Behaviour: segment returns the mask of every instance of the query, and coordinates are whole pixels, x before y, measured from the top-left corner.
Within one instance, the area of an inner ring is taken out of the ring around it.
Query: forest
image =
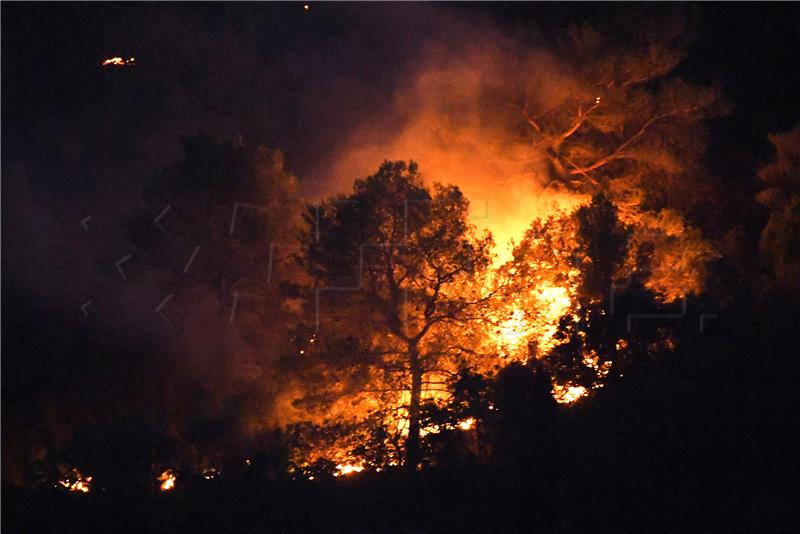
[[[798,521],[798,330],[800,323],[800,80],[793,62],[799,48],[798,8],[770,5],[752,19],[748,9],[703,6],[488,4],[284,4],[223,5],[126,5],[116,14],[106,5],[3,5],[2,520],[10,532],[621,532],[794,532]],[[745,27],[755,37],[750,45],[731,30]]]

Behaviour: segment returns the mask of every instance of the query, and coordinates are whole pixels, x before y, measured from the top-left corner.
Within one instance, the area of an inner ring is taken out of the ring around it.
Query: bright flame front
[[[174,489],[176,481],[176,476],[173,471],[168,469],[161,473],[157,479],[160,483],[160,491],[169,491]]]
[[[87,493],[91,490],[92,476],[84,476],[77,468],[73,468],[67,475],[58,481],[58,485],[72,492]]]

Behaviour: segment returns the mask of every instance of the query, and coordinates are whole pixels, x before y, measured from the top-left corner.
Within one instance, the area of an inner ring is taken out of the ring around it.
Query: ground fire
[[[116,56],[118,57],[113,57],[102,60],[100,65],[103,67],[130,67],[135,65],[135,58],[131,57],[127,59]]]
[[[84,476],[78,468],[72,468],[62,474],[62,478],[58,480],[57,487],[60,487],[72,492],[85,493],[90,493],[93,476]]]
[[[164,471],[156,478],[159,483],[159,487],[161,491],[169,491],[174,489],[177,478],[173,471],[168,469]]]

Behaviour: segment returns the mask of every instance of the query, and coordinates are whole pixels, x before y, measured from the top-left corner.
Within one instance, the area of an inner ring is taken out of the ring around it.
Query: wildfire
[[[499,329],[500,339],[502,343],[512,350],[517,350],[523,344],[530,333],[530,327],[525,318],[525,312],[521,309],[517,308],[512,311],[510,318],[502,322]]]
[[[560,320],[573,306],[572,295],[575,289],[543,283],[532,292],[529,304],[533,308],[530,314],[518,306],[513,308],[508,319],[501,321],[494,337],[496,342],[500,348],[518,359],[525,359],[528,355],[524,350],[527,346],[527,341],[534,341],[540,354],[546,354],[556,345],[555,336],[557,332]]]
[[[560,404],[571,404],[576,402],[588,393],[587,389],[583,386],[566,384],[553,384],[553,388],[552,393],[555,400]]]
[[[458,423],[458,428],[464,431],[467,431],[473,429],[475,425],[476,421],[474,418],[470,417]]]
[[[205,480],[212,480],[217,477],[220,473],[220,472],[217,468],[213,467],[209,467],[204,469],[203,468],[202,475]]]
[[[363,465],[343,464],[338,464],[336,467],[336,472],[334,472],[334,477],[343,476],[349,475],[349,474],[362,472],[365,469]]]
[[[565,287],[561,287],[549,285],[543,285],[536,289],[537,299],[540,304],[540,333],[538,341],[539,350],[543,353],[548,351],[555,346],[554,336],[557,332],[560,319],[572,307],[572,301],[569,290]]]
[[[173,471],[168,469],[161,473],[157,479],[160,483],[160,491],[169,491],[175,488],[176,476]]]
[[[74,468],[68,472],[65,477],[58,481],[58,485],[69,491],[75,492],[86,493],[90,491],[93,477],[89,476],[85,476],[76,468]]]
[[[135,65],[135,58],[131,57],[127,59],[118,56],[109,58],[103,60],[100,65],[103,67],[127,67]]]

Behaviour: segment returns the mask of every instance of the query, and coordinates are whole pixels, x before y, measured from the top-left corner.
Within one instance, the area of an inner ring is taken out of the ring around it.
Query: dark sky
[[[61,174],[64,169],[47,169],[48,163],[57,165],[60,135],[88,145],[85,137],[114,135],[114,151],[146,149],[128,144],[130,137],[162,134],[163,122],[172,121],[172,138],[204,125],[194,117],[215,115],[222,134],[235,130],[255,142],[263,142],[286,150],[290,167],[301,177],[346,129],[397,85],[413,61],[423,38],[448,39],[448,19],[457,18],[495,25],[510,35],[537,42],[558,39],[565,25],[607,16],[621,8],[618,4],[464,4],[428,6],[387,4],[367,6],[316,4],[306,13],[300,4],[190,4],[4,4],[3,14],[3,160],[36,159],[42,174]],[[703,81],[719,81],[737,109],[725,131],[750,149],[768,132],[789,129],[797,123],[796,101],[800,80],[796,63],[800,42],[800,9],[797,5],[697,5],[700,22],[697,41],[679,74]],[[99,177],[94,169],[80,168],[68,179],[39,178],[56,194],[92,188]],[[98,69],[98,58],[119,54],[137,56],[136,69]],[[343,97],[342,84],[352,87],[351,98]],[[205,76],[220,76],[209,83]]]
[[[16,393],[22,398],[31,393],[8,386],[17,377],[44,390],[53,385],[46,369],[74,365],[62,355],[76,349],[87,332],[80,306],[98,287],[94,276],[127,252],[114,217],[140,206],[141,179],[180,157],[180,137],[202,131],[228,140],[240,135],[249,144],[262,143],[285,151],[288,169],[298,176],[307,194],[326,188],[319,168],[328,164],[357,124],[385,119],[393,95],[415,70],[425,42],[432,40],[454,47],[477,42],[497,31],[531,47],[547,47],[564,37],[566,26],[579,22],[595,23],[631,5],[586,3],[552,4],[313,4],[307,12],[301,3],[149,4],[4,3],[2,9],[2,222],[4,401]],[[702,83],[719,83],[735,108],[731,115],[713,124],[709,155],[712,171],[730,183],[731,198],[753,199],[755,165],[771,156],[767,133],[790,130],[800,122],[800,69],[800,5],[707,3],[693,6],[699,21],[696,41],[677,74]],[[7,359],[43,350],[40,343],[52,343],[47,352],[58,361],[16,363]],[[113,56],[137,57],[133,68],[99,68],[100,59]],[[106,335],[136,335],[136,330],[119,324]],[[125,301],[129,304],[161,297],[142,293]],[[672,7],[650,4],[635,8],[656,11]],[[81,227],[81,220],[91,215],[91,233]]]
[[[180,137],[203,131],[227,140],[239,135],[249,144],[261,143],[284,150],[289,170],[299,176],[306,194],[325,190],[326,170],[355,126],[385,120],[394,94],[416,69],[425,42],[432,40],[455,48],[503,34],[529,47],[547,47],[565,37],[565,27],[580,22],[597,23],[632,5],[587,3],[341,4],[313,4],[307,12],[300,3],[180,4],[15,3],[2,5],[3,286],[69,286],[90,253],[70,245],[71,235],[57,235],[92,212],[97,222],[138,206],[141,179],[179,157]],[[702,83],[719,83],[734,106],[732,115],[714,123],[709,156],[713,172],[732,184],[732,194],[749,196],[758,183],[753,180],[753,167],[771,155],[766,134],[791,129],[800,121],[800,73],[796,67],[800,41],[800,5],[707,4],[680,7],[694,11],[698,22],[696,42],[677,74]],[[135,68],[100,69],[100,59],[116,55],[137,57]],[[70,256],[63,268],[53,269],[52,256]],[[93,245],[114,249],[112,234]],[[635,7],[656,12],[670,7],[656,4]]]
[[[281,147],[287,152],[290,166],[301,176],[321,144],[340,136],[321,133],[331,123],[325,95],[336,94],[337,84],[348,81],[369,86],[369,94],[385,95],[401,80],[424,38],[448,39],[448,18],[460,18],[494,24],[510,35],[520,36],[537,44],[558,39],[567,24],[605,17],[625,7],[618,4],[549,3],[404,5],[392,4],[366,5],[316,4],[306,13],[300,4],[199,4],[193,5],[36,3],[3,5],[3,159],[29,158],[35,153],[43,166],[53,139],[45,139],[44,124],[80,135],[107,127],[108,120],[135,123],[141,111],[209,112],[220,106],[250,139]],[[736,132],[748,144],[768,132],[792,128],[797,122],[796,101],[800,80],[796,63],[800,42],[800,10],[798,6],[730,4],[693,6],[699,13],[698,39],[679,73],[684,76],[704,81],[718,80],[734,103]],[[98,58],[119,54],[137,56],[137,69],[98,70]],[[364,101],[360,98],[336,103],[342,123],[356,121],[358,108],[368,108],[375,96]],[[239,72],[224,83],[202,83],[203,76],[251,69],[273,69],[267,81],[255,71],[250,77]],[[182,110],[170,109],[175,83],[185,90]],[[235,56],[233,49],[245,56],[226,69],[209,65]],[[292,106],[309,105],[309,101],[321,107],[312,110],[323,115],[315,117]],[[222,86],[236,83],[250,81],[260,92],[239,84],[229,95]],[[70,181],[68,189],[92,185],[86,177]],[[263,101],[256,105],[246,101],[252,96]]]

